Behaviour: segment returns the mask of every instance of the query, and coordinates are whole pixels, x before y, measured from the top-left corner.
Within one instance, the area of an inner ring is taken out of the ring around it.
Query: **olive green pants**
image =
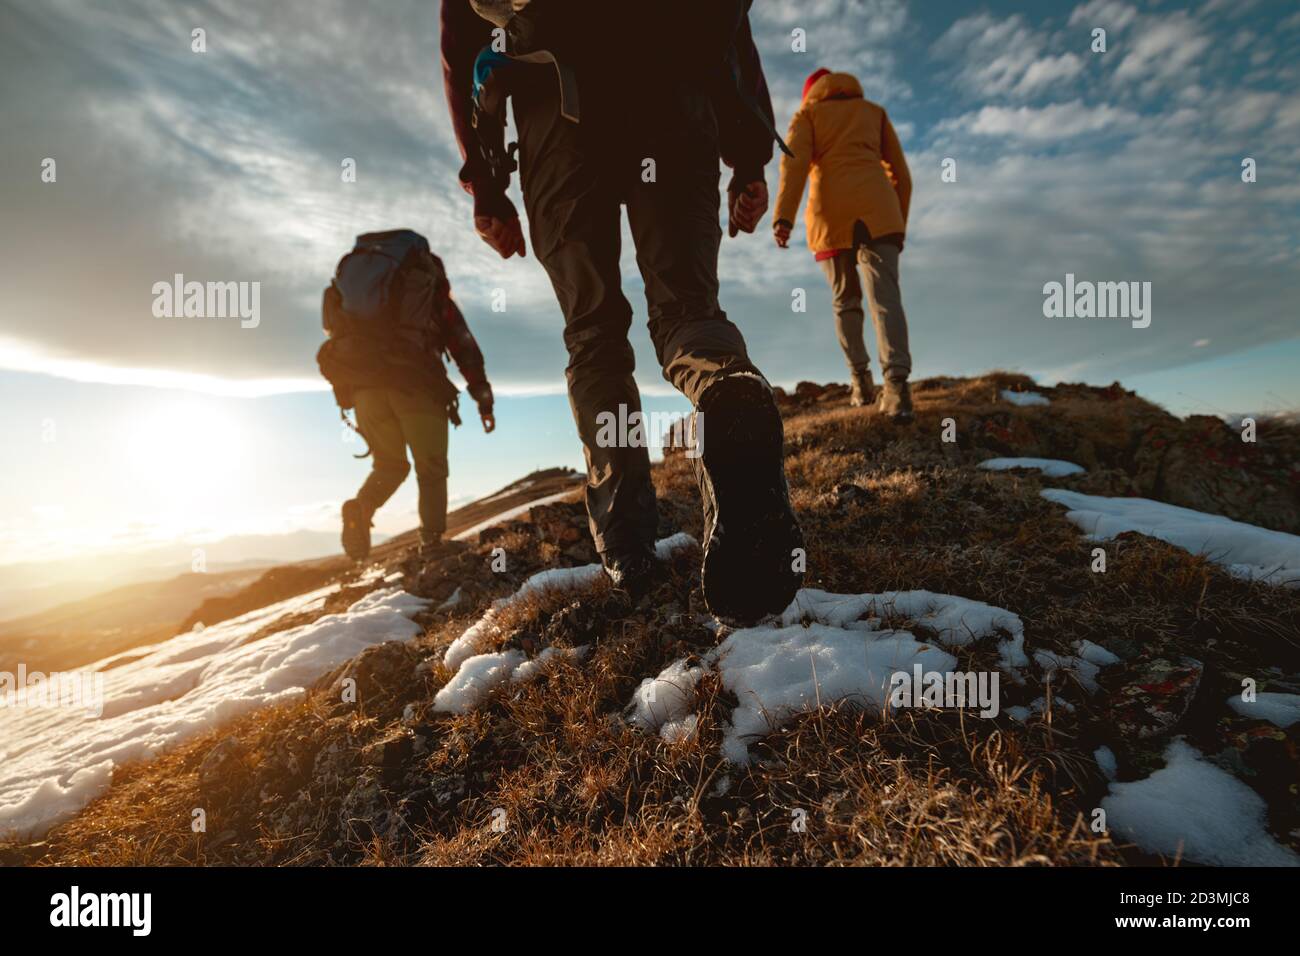
[[[358,425],[373,454],[372,470],[355,497],[371,515],[392,496],[410,471],[405,449],[410,448],[418,484],[421,537],[426,540],[439,538],[446,529],[448,460],[448,418],[446,409],[433,394],[388,388],[356,389],[354,396]]]

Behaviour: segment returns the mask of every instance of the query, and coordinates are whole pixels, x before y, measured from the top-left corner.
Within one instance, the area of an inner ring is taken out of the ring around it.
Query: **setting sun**
[[[232,494],[231,482],[243,465],[244,440],[241,428],[230,414],[198,400],[174,400],[127,424],[124,450],[130,472],[142,490],[154,495],[160,509],[184,508],[190,513],[207,511],[217,500]]]

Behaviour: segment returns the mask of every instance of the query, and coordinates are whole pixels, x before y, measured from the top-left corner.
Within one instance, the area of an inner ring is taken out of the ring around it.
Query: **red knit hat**
[[[811,87],[822,77],[830,74],[831,70],[824,68],[819,68],[807,77],[803,89],[803,98],[806,98]]]

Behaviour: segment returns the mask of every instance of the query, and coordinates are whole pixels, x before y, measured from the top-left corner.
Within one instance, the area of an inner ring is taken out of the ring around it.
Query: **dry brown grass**
[[[448,718],[431,712],[432,697],[448,677],[439,655],[489,601],[556,556],[555,548],[517,529],[504,544],[523,561],[511,581],[489,584],[463,613],[431,616],[416,649],[435,664],[384,704],[361,712],[341,710],[318,692],[297,706],[255,714],[142,765],[119,768],[109,792],[37,846],[6,851],[40,863],[674,865],[1103,865],[1143,859],[1090,832],[1081,822],[1105,790],[1091,752],[1102,741],[1129,748],[1136,764],[1153,758],[1135,741],[1109,741],[1104,699],[1061,686],[1078,710],[1056,708],[1024,725],[955,712],[871,713],[834,703],[792,721],[752,748],[754,765],[738,770],[720,756],[721,731],[735,703],[710,675],[702,685],[697,736],[674,745],[636,730],[619,717],[640,680],[715,640],[698,622],[697,557],[677,557],[668,582],[640,609],[621,604],[600,584],[577,603],[603,621],[593,653],[584,662],[557,660],[533,683],[506,686],[473,713]],[[973,466],[985,456],[1011,452],[1085,461],[1091,474],[1050,483],[1098,492],[1097,482],[1130,490],[1140,467],[1134,439],[1168,416],[1115,391],[1063,386],[1049,408],[1015,408],[995,400],[1000,387],[1025,387],[1019,376],[997,373],[983,378],[919,383],[917,424],[901,430],[834,400],[787,411],[787,469],[809,546],[808,586],[846,592],[921,589],[957,594],[1013,610],[1024,620],[1031,648],[1065,651],[1086,637],[1127,655],[1198,652],[1213,693],[1272,665],[1296,668],[1300,613],[1294,593],[1235,580],[1208,562],[1155,540],[1133,536],[1107,545],[1111,566],[1105,575],[1089,571],[1092,545],[1037,493],[1043,481],[1026,473],[985,473]],[[550,596],[503,612],[498,642],[573,643],[572,596]],[[697,494],[687,462],[672,457],[656,470],[662,529],[701,533]],[[243,768],[220,798],[200,793],[197,768],[217,741],[234,737],[244,746]],[[981,641],[955,652],[963,669],[991,669],[994,648]],[[369,760],[377,742],[402,738],[413,742],[392,766]],[[1044,689],[1003,685],[1004,705],[1025,704]],[[190,810],[209,806],[208,834],[189,832]],[[1296,814],[1283,800],[1270,808],[1282,833]],[[939,441],[945,418],[956,421],[958,442]],[[1220,730],[1194,725],[1185,732],[1205,742]]]

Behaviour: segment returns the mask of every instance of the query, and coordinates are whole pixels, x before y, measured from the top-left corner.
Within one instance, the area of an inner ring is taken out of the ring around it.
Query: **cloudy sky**
[[[0,92],[5,132],[0,154],[0,435],[7,453],[0,483],[0,563],[143,545],[184,535],[326,527],[366,468],[348,457],[331,401],[316,375],[320,290],[356,233],[406,225],[422,231],[445,261],[502,400],[499,432],[489,439],[464,427],[453,437],[452,497],[480,494],[534,467],[582,461],[563,395],[561,320],[545,276],[533,257],[503,263],[473,236],[441,90],[436,3],[429,0],[258,2],[254,0],[5,0],[0,7]],[[819,65],[855,73],[897,126],[917,182],[902,277],[918,376],[1013,368],[1053,381],[1125,382],[1182,413],[1297,408],[1300,185],[1300,4],[1270,0],[908,3],[903,0],[756,0],[752,19],[782,127],[796,106],[804,77]],[[797,231],[791,250],[775,249],[766,222],[758,235],[723,241],[723,305],[745,332],[753,357],[776,383],[844,378],[823,280]],[[1043,285],[1071,274],[1091,280],[1151,282],[1152,324],[1044,318]],[[152,287],[178,273],[192,280],[261,282],[261,324],[243,329],[237,319],[155,318]],[[659,378],[642,321],[634,329],[641,380],[656,408],[684,408]],[[403,489],[380,525],[394,531],[411,525],[414,488]],[[640,277],[625,242],[626,291],[643,321]],[[807,289],[808,312],[791,312],[794,289]],[[1255,160],[1258,182],[1242,183],[1242,159]],[[1091,51],[1093,29],[1106,29],[1107,52]],[[940,181],[943,160],[956,160],[957,182]],[[207,52],[192,52],[193,29],[206,31]],[[55,159],[57,181],[42,182],[44,160]],[[355,160],[356,182],[342,182],[343,160]],[[504,290],[506,311],[491,311],[493,290]],[[806,34],[806,51],[791,49],[794,30]]]

